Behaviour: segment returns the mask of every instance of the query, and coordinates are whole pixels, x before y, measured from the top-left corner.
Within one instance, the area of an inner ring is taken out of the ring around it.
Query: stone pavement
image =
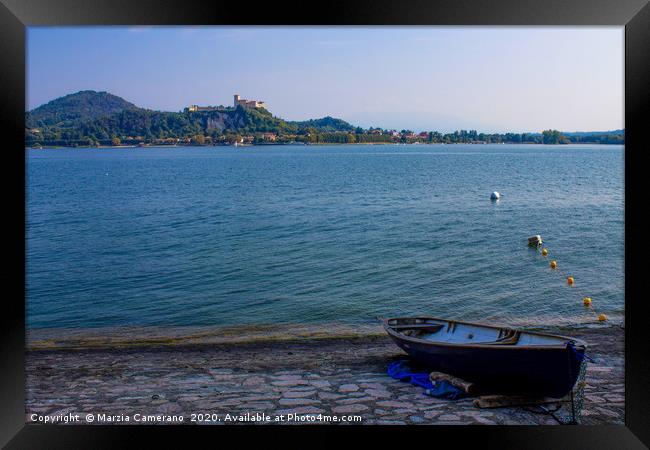
[[[182,415],[184,423],[191,423],[192,413],[206,420],[194,422],[200,424],[224,424],[225,415],[238,416],[247,414],[275,416],[291,414],[346,417],[347,423],[376,424],[557,424],[551,417],[520,408],[478,409],[472,405],[472,398],[455,401],[440,400],[424,395],[421,388],[391,379],[385,373],[388,363],[405,355],[387,337],[353,338],[243,344],[121,349],[65,350],[44,350],[27,352],[27,422],[33,414],[43,416],[80,414],[82,424],[86,414],[104,414],[117,418],[129,416],[133,424],[133,414],[164,416]],[[583,424],[624,424],[623,330],[616,327],[564,331],[594,343],[589,353],[597,362],[588,364]],[[108,419],[96,420],[92,423],[106,423]],[[158,422],[163,423],[165,417],[155,417]]]

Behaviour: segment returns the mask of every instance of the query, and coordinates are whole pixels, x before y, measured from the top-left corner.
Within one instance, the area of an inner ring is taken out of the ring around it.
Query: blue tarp
[[[409,360],[400,360],[390,364],[387,371],[388,375],[395,379],[405,382],[409,382],[414,385],[425,388],[424,394],[438,398],[456,400],[467,396],[467,393],[463,390],[446,381],[438,381],[434,383],[430,381],[428,372],[413,372],[409,364]]]

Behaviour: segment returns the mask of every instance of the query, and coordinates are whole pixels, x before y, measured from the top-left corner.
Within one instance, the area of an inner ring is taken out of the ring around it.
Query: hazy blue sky
[[[622,27],[295,27],[31,27],[27,36],[27,96],[29,109],[66,94],[86,89],[108,91],[145,108],[178,111],[190,104],[208,105],[231,104],[234,92],[245,98],[265,100],[273,114],[293,121],[332,115],[365,127],[450,131],[467,128],[491,132],[514,131],[536,131],[552,128],[568,131],[623,129],[623,80],[624,36]]]

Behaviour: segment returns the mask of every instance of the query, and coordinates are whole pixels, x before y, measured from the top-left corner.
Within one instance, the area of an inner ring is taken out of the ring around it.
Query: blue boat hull
[[[544,396],[560,398],[568,394],[576,383],[585,349],[585,345],[569,346],[533,346],[529,347],[476,345],[451,345],[443,343],[428,342],[402,337],[397,333],[388,332],[392,339],[415,360],[429,369],[449,374],[475,383],[482,393],[513,393]]]

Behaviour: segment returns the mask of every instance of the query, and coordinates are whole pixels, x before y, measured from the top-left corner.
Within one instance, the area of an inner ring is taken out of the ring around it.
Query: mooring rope
[[[569,369],[568,373],[570,378],[572,378],[571,361],[571,355],[580,361],[580,366],[578,376],[576,380],[575,387],[571,389],[570,393],[571,409],[570,413],[565,415],[560,413],[559,408],[551,410],[541,407],[542,411],[547,414],[551,415],[557,422],[564,425],[571,424],[579,424],[581,418],[584,400],[584,394],[586,383],[587,362],[595,362],[587,354],[578,352],[573,343],[570,340],[567,344],[569,359],[568,358]],[[574,277],[564,272],[559,266],[556,260],[552,259],[549,264],[550,268],[564,278],[566,283],[570,289],[574,289],[582,296],[583,306],[591,312],[596,315],[598,321],[603,322],[607,320],[606,314],[599,314],[594,307],[592,298],[589,296],[587,291],[576,285]],[[538,254],[545,258],[549,257],[549,250],[542,245],[540,237],[539,241],[535,246]]]
[[[592,297],[588,295],[588,292],[581,287],[576,285],[575,278],[571,275],[569,275],[562,270],[556,260],[552,259],[550,263],[550,266],[553,271],[557,273],[565,279],[568,286],[578,292],[582,297],[584,307],[596,316],[596,317],[599,322],[603,322],[607,320],[607,315],[598,312],[594,306]],[[535,246],[537,253],[546,259],[550,253],[547,247],[539,244]]]

